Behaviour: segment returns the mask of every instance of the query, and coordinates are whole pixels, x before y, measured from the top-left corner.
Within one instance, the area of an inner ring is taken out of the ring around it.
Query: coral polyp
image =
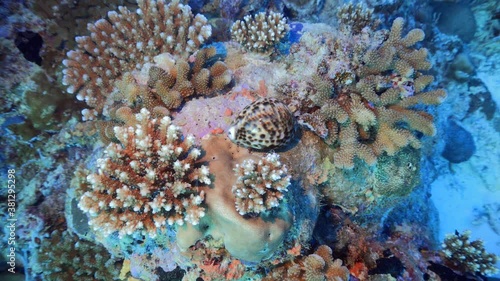
[[[236,209],[242,215],[249,213],[259,213],[270,210],[279,206],[280,202],[284,199],[284,192],[288,191],[287,188],[290,184],[290,177],[287,173],[287,168],[279,160],[279,155],[275,153],[270,153],[257,162],[257,163],[251,159],[245,160],[241,164],[237,164],[234,170],[237,176],[237,182],[233,185],[232,190],[236,200]]]
[[[101,231],[106,236],[116,232],[121,236],[138,233],[155,237],[158,231],[174,224],[181,225],[185,223],[198,224],[200,218],[205,215],[205,209],[202,205],[204,198],[204,192],[199,190],[200,185],[210,184],[209,172],[207,167],[196,163],[202,153],[200,149],[194,146],[194,139],[191,135],[183,138],[179,127],[172,124],[170,117],[164,117],[160,119],[151,118],[149,111],[144,109],[134,117],[136,124],[132,126],[118,126],[113,129],[120,143],[110,143],[101,158],[97,160],[98,172],[87,175],[88,187],[81,196],[79,207],[91,217],[89,223],[93,229]]]

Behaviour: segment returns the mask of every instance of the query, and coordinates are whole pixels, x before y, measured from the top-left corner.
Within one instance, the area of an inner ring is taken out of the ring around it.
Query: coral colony
[[[4,108],[19,108],[19,115],[2,116],[2,129],[10,138],[5,152],[20,169],[9,168],[9,177],[19,182],[9,185],[9,204],[1,208],[12,217],[12,231],[4,230],[10,272],[28,280],[142,280],[146,281],[165,280],[450,280],[496,274],[498,257],[486,251],[482,240],[472,241],[469,231],[447,235],[443,242],[436,241],[431,225],[415,221],[430,221],[421,180],[423,151],[438,133],[435,107],[443,102],[447,94],[437,81],[443,76],[431,71],[432,55],[424,33],[413,21],[393,16],[384,23],[373,8],[351,3],[334,7],[326,2],[329,24],[291,21],[315,18],[312,14],[320,12],[316,1],[270,1],[267,5],[253,1],[190,1],[142,0],[122,6],[115,3],[89,5],[82,3],[37,3],[43,15],[25,17],[25,23],[13,16],[18,26],[42,33],[46,44],[41,63],[26,62],[7,39],[1,39],[0,60],[13,62],[0,73],[0,78],[13,77],[0,88],[17,94],[5,97]],[[32,12],[11,2],[17,15]],[[56,32],[54,27],[74,20],[74,25]],[[26,112],[30,109],[50,117],[45,119]],[[16,150],[11,142],[25,137]],[[30,99],[12,97],[31,94]],[[88,18],[88,26],[80,21]],[[53,56],[50,64],[45,56]]]

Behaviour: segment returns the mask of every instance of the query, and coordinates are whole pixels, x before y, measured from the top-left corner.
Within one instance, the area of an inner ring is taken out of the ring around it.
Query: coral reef
[[[64,71],[63,84],[68,86],[67,91],[71,93],[76,93],[78,100],[85,101],[90,108],[91,113],[83,113],[87,119],[93,116],[102,114],[106,100],[113,88],[115,79],[120,78],[124,72],[141,69],[143,64],[151,60],[156,55],[168,52],[184,58],[196,50],[211,34],[211,28],[204,16],[200,15],[193,16],[189,6],[181,4],[177,0],[167,4],[164,0],[145,0],[138,2],[139,8],[136,12],[132,12],[123,7],[119,7],[119,12],[114,11],[108,12],[109,20],[101,19],[87,26],[92,35],[76,37],[77,49],[67,52],[67,58],[63,62],[66,67]]]
[[[260,150],[265,149],[277,148],[285,145],[293,139],[295,128],[295,119],[287,106],[276,99],[272,98],[263,98],[252,103],[243,109],[234,120],[232,125],[228,130],[228,136],[234,142],[239,145]]]
[[[322,245],[317,248],[315,252],[309,255],[295,259],[294,261],[283,264],[275,268],[263,279],[264,281],[279,280],[301,280],[310,281],[325,280],[348,281],[350,274],[348,268],[342,265],[342,260],[333,258],[331,248],[325,245]]]
[[[289,28],[285,18],[282,14],[270,11],[269,13],[263,12],[259,13],[254,16],[249,15],[245,16],[243,20],[238,20],[232,25],[231,30],[232,37],[236,42],[240,43],[243,47],[252,51],[265,52],[275,46],[286,34]]]
[[[359,35],[343,35],[333,41],[330,51],[334,55],[325,55],[317,66],[317,76],[313,76],[311,84],[304,95],[296,97],[299,101],[290,101],[299,109],[299,123],[313,131],[336,149],[333,154],[335,167],[353,168],[355,156],[370,164],[375,163],[378,156],[385,152],[389,155],[394,155],[397,151],[406,146],[420,148],[421,142],[412,131],[416,131],[432,136],[435,132],[432,116],[415,108],[420,104],[431,105],[441,103],[446,95],[443,89],[424,92],[425,88],[433,82],[433,77],[419,72],[430,68],[430,64],[427,60],[427,50],[423,48],[416,50],[410,48],[425,37],[423,31],[418,29],[411,30],[405,37],[401,37],[404,20],[397,17],[387,37],[384,30],[373,33],[368,30]]]
[[[483,241],[481,240],[470,241],[470,231],[465,231],[461,233],[455,232],[455,234],[447,234],[444,240],[442,247],[443,247],[442,252],[445,258],[450,262],[452,266],[457,268],[463,272],[478,273],[485,275],[490,275],[499,271],[495,266],[498,258],[497,256],[486,252]]]
[[[369,9],[364,7],[362,3],[355,5],[351,2],[350,2],[338,8],[337,13],[337,18],[341,27],[349,27],[352,32],[356,34],[360,33],[364,27],[369,27],[373,28],[376,23],[373,18],[373,9]]]
[[[446,54],[469,51],[453,41],[443,45],[423,41],[424,30],[439,38],[438,30],[400,10],[399,6],[422,7],[399,1],[368,1],[366,6],[324,0],[243,1],[188,1],[172,0],[132,0],[76,1],[32,0],[23,4],[8,0],[0,5],[0,15],[10,6],[17,15],[0,18],[0,73],[3,109],[0,119],[1,140],[7,145],[0,155],[1,168],[15,169],[18,180],[16,235],[17,269],[25,267],[26,280],[293,280],[445,280],[433,263],[445,264],[445,270],[468,271],[477,275],[493,273],[496,257],[485,252],[482,242],[468,242],[468,233],[445,240],[445,248],[439,255],[434,249],[436,230],[428,228],[434,222],[427,187],[420,185],[422,161],[428,158],[433,148],[425,145],[436,131],[428,105],[439,104],[446,95],[442,89],[434,90],[434,77],[426,73],[431,67],[426,47]],[[466,68],[461,57],[449,69],[451,75],[467,84],[471,91],[477,87],[475,63],[483,58],[471,56]],[[496,120],[492,93],[471,96],[469,114],[488,103],[489,120]],[[491,204],[478,211],[478,218],[496,230],[497,205]],[[402,17],[395,20],[389,30],[376,30],[383,19],[397,14],[407,17],[412,29],[404,34]],[[34,9],[42,19],[25,17],[29,8]],[[305,20],[288,25],[284,16]],[[203,15],[193,15],[192,11],[208,14],[212,27]],[[64,89],[77,95],[61,97]],[[230,28],[234,41],[213,43],[218,40],[229,41]],[[318,22],[326,18],[334,27]],[[437,81],[445,72],[435,71]],[[435,175],[425,175],[426,184]],[[83,30],[87,21],[89,36]],[[84,34],[73,41],[73,34]]]
[[[183,277],[182,281],[191,281],[200,280],[197,278],[201,278],[204,280],[244,280],[244,278],[246,267],[240,260],[232,258],[225,249],[218,247],[214,240],[210,239],[205,239],[198,242],[187,251],[183,255],[188,257],[190,261],[194,264]]]
[[[0,37],[0,61],[2,65],[0,69],[0,92],[2,100],[2,109],[8,109],[11,102],[7,99],[7,91],[11,89],[15,84],[19,83],[25,79],[27,74],[36,69],[34,64],[22,58],[21,52],[17,49],[12,41]]]
[[[145,109],[135,115],[135,126],[114,127],[116,137],[121,142],[109,144],[104,153],[103,157],[98,160],[98,171],[88,175],[87,179],[89,186],[80,199],[79,207],[91,217],[89,223],[94,230],[98,230],[106,236],[117,231],[120,236],[131,235],[135,232],[155,237],[158,229],[164,229],[166,225],[182,225],[186,222],[192,224],[198,224],[200,218],[205,215],[205,210],[202,204],[204,197],[204,192],[200,190],[200,185],[211,183],[207,166],[196,163],[202,151],[194,146],[194,138],[190,136],[183,139],[179,128],[171,124],[171,120],[168,116],[160,119],[151,118],[149,111]]]
[[[262,213],[258,216],[241,216],[235,207],[235,198],[230,188],[237,182],[237,174],[229,172],[238,164],[251,159],[257,163],[261,158],[257,155],[251,154],[248,150],[235,145],[227,138],[218,135],[208,137],[202,141],[202,146],[206,154],[200,161],[207,161],[210,169],[214,175],[213,188],[204,188],[206,208],[206,216],[200,220],[200,224],[195,226],[186,225],[179,228],[177,234],[177,242],[181,249],[185,251],[202,239],[210,237],[217,241],[234,257],[245,261],[258,262],[271,257],[279,249],[292,225],[293,220],[288,206],[280,204],[276,210],[271,213]]]
[[[147,108],[156,118],[168,115],[185,101],[194,96],[208,96],[225,88],[232,80],[232,73],[221,59],[224,55],[224,47],[217,45],[213,45],[197,51],[189,60],[191,64],[183,59],[177,60],[170,54],[164,53],[153,58],[154,63],[148,63],[138,72],[125,72],[121,78],[116,80],[114,90],[106,100],[103,114],[108,116],[110,120],[101,120],[97,121],[104,143],[116,139],[112,128],[118,124],[127,124],[128,120],[142,108]],[[95,119],[96,111],[86,109],[82,111],[84,121]]]
[[[290,177],[287,173],[287,168],[279,160],[279,155],[275,153],[269,153],[257,163],[251,159],[245,160],[240,164],[236,164],[234,170],[237,176],[237,182],[232,186],[232,191],[236,200],[236,210],[242,215],[250,213],[259,213],[267,211],[278,206],[284,197],[283,193],[287,191],[287,188],[290,184]]]
[[[71,49],[75,47],[74,37],[87,32],[87,24],[100,18],[105,18],[108,11],[115,10],[120,6],[124,6],[132,10],[137,9],[137,4],[135,0],[112,0],[98,1],[94,0],[82,2],[49,0],[50,1],[38,0],[34,0],[29,4],[36,15],[43,19],[46,25],[44,34],[43,35],[47,40],[51,48],[59,48],[64,45]]]
[[[111,280],[119,280],[119,260],[114,258],[101,246],[84,240],[80,240],[77,236],[67,231],[54,230],[45,238],[41,242],[37,251],[36,258],[32,266],[37,275],[43,276],[43,280],[76,280],[74,281],[100,280],[104,281]]]

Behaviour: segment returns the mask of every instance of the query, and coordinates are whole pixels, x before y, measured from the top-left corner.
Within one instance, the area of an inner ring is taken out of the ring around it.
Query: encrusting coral
[[[421,143],[412,131],[417,131],[430,136],[435,134],[432,116],[415,108],[418,104],[433,105],[440,104],[447,94],[442,89],[425,91],[426,87],[433,82],[433,77],[419,72],[431,69],[431,65],[427,58],[427,50],[423,48],[415,50],[411,48],[425,37],[421,29],[413,29],[405,37],[401,36],[404,20],[398,17],[394,22],[387,38],[384,35],[386,31],[379,31],[372,34],[370,30],[362,29],[367,34],[347,35],[330,43],[333,55],[325,56],[318,66],[318,71],[312,82],[307,97],[300,97],[301,102],[295,102],[298,106],[299,124],[310,129],[336,149],[333,154],[335,166],[342,168],[353,168],[355,156],[370,164],[374,164],[378,156],[385,152],[389,155],[393,155],[404,146],[419,148]],[[352,40],[358,43],[352,47]]]
[[[194,137],[190,136],[183,138],[179,127],[172,124],[170,117],[164,117],[160,119],[151,118],[149,110],[144,109],[139,113],[135,115],[135,125],[120,126],[114,127],[115,135],[121,143],[112,143],[107,146],[102,157],[97,161],[98,171],[87,176],[88,190],[84,192],[80,199],[79,206],[90,218],[89,223],[93,229],[102,233],[106,236],[117,231],[119,236],[130,235],[137,233],[155,238],[158,230],[164,229],[166,225],[181,225],[185,223],[198,224],[200,218],[205,215],[205,208],[201,205],[204,199],[204,192],[199,190],[201,185],[210,184],[209,171],[207,167],[197,163],[202,153],[200,149],[194,146]]]
[[[251,159],[245,160],[240,164],[236,164],[234,170],[237,176],[237,182],[232,186],[232,191],[235,197],[236,210],[242,215],[250,213],[260,213],[269,210],[278,206],[284,197],[283,192],[287,192],[287,188],[290,184],[290,177],[287,173],[287,168],[279,160],[279,155],[275,153],[270,153],[257,162]]]
[[[339,281],[348,281],[350,274],[348,268],[342,265],[342,260],[338,259],[333,259],[331,248],[325,245],[320,245],[313,254],[308,255],[304,257],[300,257],[294,260],[278,266],[271,271],[263,280],[265,281],[278,280],[293,280],[316,281],[330,280]]]
[[[78,238],[78,236],[67,231],[53,230],[47,237],[43,238],[35,256],[34,271],[42,276],[44,280],[52,280],[56,281],[73,280],[77,281],[98,280],[106,281],[111,280],[119,280],[119,261],[111,256],[104,247]]]
[[[267,51],[280,41],[286,34],[289,28],[285,17],[280,13],[270,11],[269,13],[263,12],[259,13],[254,16],[249,15],[245,16],[243,20],[238,20],[232,25],[231,30],[232,37],[236,42],[240,43],[243,47],[253,51],[263,52]]]
[[[119,7],[118,12],[114,11],[108,12],[108,18],[99,20],[93,24],[87,25],[91,36],[81,36],[76,38],[77,48],[68,52],[67,57],[63,62],[66,67],[63,71],[63,84],[68,86],[67,91],[71,93],[76,93],[79,100],[85,101],[90,108],[84,115],[85,118],[90,119],[102,114],[106,99],[113,89],[115,79],[119,78],[124,72],[141,69],[143,64],[152,60],[154,56],[166,52],[185,58],[198,49],[211,34],[211,27],[203,15],[192,16],[191,9],[188,5],[180,4],[178,0],[168,3],[164,0],[138,0],[139,9],[134,13],[123,7]]]
[[[470,231],[465,231],[461,233],[456,232],[453,234],[447,234],[444,240],[442,247],[443,247],[442,252],[444,256],[451,264],[453,266],[465,272],[478,273],[485,275],[492,275],[499,271],[495,266],[498,259],[496,255],[488,253],[486,251],[482,240],[470,241]]]

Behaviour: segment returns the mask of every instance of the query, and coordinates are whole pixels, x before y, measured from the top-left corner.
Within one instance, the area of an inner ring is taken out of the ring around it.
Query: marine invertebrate
[[[106,105],[103,113],[109,116],[111,120],[101,121],[101,138],[112,140],[116,139],[112,128],[118,124],[127,124],[127,120],[142,108],[146,108],[156,117],[162,117],[170,114],[170,110],[178,108],[183,102],[196,95],[211,95],[229,85],[232,80],[232,73],[221,59],[225,56],[223,46],[212,45],[197,51],[190,60],[191,64],[185,59],[176,59],[168,53],[161,54],[153,58],[154,63],[149,63],[142,68],[140,73],[134,72],[126,72],[115,83],[115,88],[112,93],[106,100]],[[84,109],[84,120],[92,119],[85,116],[92,112]]]
[[[77,281],[96,280],[119,280],[119,260],[111,256],[103,246],[84,240],[80,240],[76,235],[66,231],[54,230],[47,237],[42,239],[39,247],[36,252],[35,260],[31,266],[36,274],[43,276],[43,280],[73,280]]]
[[[240,164],[236,164],[234,170],[237,176],[237,182],[232,186],[232,191],[235,197],[236,210],[242,215],[250,213],[260,213],[271,209],[278,206],[280,202],[284,197],[283,192],[287,192],[287,188],[290,184],[290,177],[287,173],[287,168],[279,160],[279,155],[275,153],[269,153],[257,163],[251,159],[245,160]]]
[[[185,223],[198,224],[200,218],[205,215],[205,208],[201,205],[204,199],[204,192],[200,190],[200,185],[210,184],[209,171],[206,166],[197,163],[202,151],[194,145],[194,137],[190,136],[183,138],[179,127],[172,125],[170,117],[164,117],[160,119],[151,118],[149,110],[143,109],[135,117],[135,124],[130,124],[126,126],[118,126],[114,128],[115,134],[120,143],[112,143],[108,145],[102,158],[98,160],[98,171],[87,176],[89,187],[82,195],[78,206],[90,217],[89,225],[95,230],[101,231],[105,236],[117,231],[120,236],[137,233],[154,237],[157,231],[174,224],[181,225]]]
[[[252,103],[243,109],[234,120],[232,125],[228,130],[228,136],[234,142],[239,145],[260,150],[274,148],[286,145],[293,138],[295,129],[295,120],[292,114],[286,105],[274,98],[263,98]]]
[[[176,61],[174,69],[166,70],[157,66],[152,66],[149,70],[148,86],[156,91],[156,93],[165,104],[167,108],[174,108],[178,107],[183,98],[186,98],[192,95],[209,95],[217,91],[222,89],[230,83],[232,79],[232,74],[224,62],[217,59],[221,56],[214,45],[197,51],[194,58],[194,62],[191,66],[185,61]]]
[[[356,34],[361,32],[362,29],[367,26],[372,27],[376,23],[373,19],[373,9],[366,8],[360,3],[354,5],[351,1],[338,8],[336,15],[339,22],[343,27],[350,27],[351,31]]]
[[[346,267],[342,265],[342,260],[338,259],[333,259],[331,248],[325,245],[322,245],[317,248],[315,252],[306,256],[297,258],[296,260],[280,265],[272,270],[263,280],[304,280],[309,281],[324,280],[349,281],[349,271]]]
[[[228,139],[220,135],[215,135],[202,140],[202,147],[206,153],[201,160],[208,162],[209,168],[214,175],[214,181],[211,188],[204,188],[206,208],[206,216],[200,220],[200,224],[195,226],[187,224],[177,229],[177,243],[182,250],[186,250],[200,241],[209,237],[220,244],[234,257],[243,261],[259,262],[274,255],[283,243],[287,234],[292,226],[293,219],[288,206],[284,204],[280,204],[275,211],[262,213],[258,216],[241,216],[235,207],[235,198],[232,192],[231,188],[237,180],[236,174],[228,172],[237,164],[249,159],[259,161],[260,157],[243,148],[237,146]]]
[[[427,58],[426,48],[415,50],[411,48],[425,37],[421,29],[413,29],[405,37],[401,36],[404,20],[398,17],[394,22],[387,38],[383,36],[387,31],[380,31],[372,33],[368,30],[363,31],[367,34],[343,36],[332,44],[332,52],[340,55],[337,57],[325,56],[322,63],[325,70],[316,75],[320,76],[312,81],[321,81],[311,85],[311,89],[306,98],[299,103],[299,123],[312,130],[336,149],[334,153],[334,164],[338,167],[351,169],[354,165],[354,158],[357,157],[372,165],[383,152],[392,155],[405,146],[420,148],[420,140],[414,135],[415,130],[431,137],[435,132],[432,116],[416,108],[418,104],[433,105],[440,104],[446,95],[443,89],[424,91],[433,81],[433,77],[419,72],[431,69],[431,65]],[[357,42],[354,47],[351,42]]]
[[[189,6],[181,4],[176,0],[168,4],[163,0],[138,0],[138,12],[132,12],[123,7],[118,7],[118,12],[114,11],[108,12],[108,19],[101,19],[87,26],[91,36],[84,36],[76,37],[77,48],[68,52],[67,57],[63,62],[65,66],[63,81],[69,93],[77,93],[77,99],[86,102],[92,112],[88,117],[102,114],[106,99],[113,89],[114,80],[120,77],[124,72],[139,69],[156,55],[167,52],[182,57],[186,57],[197,49],[211,34],[211,26],[207,24],[207,19],[202,15],[193,16]]]
[[[282,14],[270,11],[271,12],[263,12],[259,13],[254,16],[249,15],[245,16],[243,20],[239,20],[234,23],[231,28],[231,32],[232,38],[246,48],[253,51],[263,52],[267,51],[280,41],[286,34],[289,28],[285,18]]]
[[[447,234],[442,245],[442,252],[447,260],[455,267],[465,272],[476,273],[487,275],[495,274],[498,270],[495,266],[498,259],[496,255],[488,253],[486,251],[482,240],[470,241],[470,231],[465,231],[460,234],[457,230],[454,234]]]

